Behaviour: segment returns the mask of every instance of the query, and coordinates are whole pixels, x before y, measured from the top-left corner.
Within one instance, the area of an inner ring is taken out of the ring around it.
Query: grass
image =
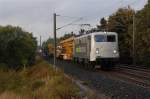
[[[12,70],[0,70],[0,99],[81,99],[80,95],[79,94],[79,88],[69,79],[65,77],[63,71],[59,70],[54,70],[51,65],[50,65],[45,61],[38,57],[35,65],[31,67],[18,71],[17,72]]]

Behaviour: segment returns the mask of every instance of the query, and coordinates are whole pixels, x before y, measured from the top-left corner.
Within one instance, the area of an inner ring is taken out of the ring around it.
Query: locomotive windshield
[[[104,35],[95,35],[95,41],[98,42],[106,42],[106,36]]]
[[[114,35],[95,35],[95,42],[116,42],[116,36]]]

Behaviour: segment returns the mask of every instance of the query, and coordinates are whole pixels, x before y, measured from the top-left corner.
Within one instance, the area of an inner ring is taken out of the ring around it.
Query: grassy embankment
[[[75,84],[69,79],[65,77],[63,72],[59,70],[57,70],[57,72],[53,69],[51,65],[50,65],[45,61],[41,59],[38,59],[35,65],[29,68],[27,68],[23,70],[17,71],[9,70],[7,71],[0,69],[0,99],[79,99],[81,98],[79,94],[79,88],[77,88]]]

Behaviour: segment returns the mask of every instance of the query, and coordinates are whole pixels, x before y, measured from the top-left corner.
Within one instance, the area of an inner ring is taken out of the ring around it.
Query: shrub
[[[35,38],[34,38],[32,34],[22,30],[20,27],[6,26],[0,26],[0,42],[4,42],[2,43],[0,43],[0,63],[4,63],[8,65],[9,67],[14,69],[19,68],[20,68],[25,65],[32,65],[30,64],[34,63],[36,50],[37,42]]]

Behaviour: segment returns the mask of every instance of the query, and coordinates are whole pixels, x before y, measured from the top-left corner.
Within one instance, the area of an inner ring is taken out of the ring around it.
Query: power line
[[[108,8],[112,8],[111,7],[116,5],[120,5],[120,7],[127,7],[129,5],[133,5],[137,3],[139,1],[137,0],[136,0],[132,2],[125,5],[123,5],[124,1],[122,0],[121,0],[117,3],[115,3],[104,9],[102,10],[106,10],[105,11],[110,9]],[[105,17],[110,16],[108,15],[106,16],[102,16]],[[96,18],[97,21],[99,18]]]
[[[83,18],[80,18],[76,20],[71,22],[72,23],[69,23],[56,29],[57,30],[61,29],[70,25],[72,25],[72,24],[81,20],[83,20]]]
[[[75,19],[80,18],[82,17],[76,17],[70,16],[58,15],[56,16],[63,17]]]
[[[70,25],[78,25],[76,24],[72,24],[79,21],[83,19],[84,18],[78,17],[69,16],[63,15],[56,15],[60,17],[72,18],[70,19],[80,18],[70,23],[65,25],[58,28],[56,29],[58,30],[62,28],[66,27]],[[129,5],[135,5],[133,4],[137,3],[138,0],[136,0],[131,3],[124,6],[125,7]],[[122,0],[117,3],[119,6],[121,4],[123,7],[122,3],[123,5],[123,0]],[[115,3],[112,5],[109,6],[114,6],[117,4]],[[107,10],[109,9],[104,9]],[[107,7],[109,8],[111,7]]]
[[[73,25],[83,26],[87,26],[91,27],[91,25],[89,24],[70,24]]]

